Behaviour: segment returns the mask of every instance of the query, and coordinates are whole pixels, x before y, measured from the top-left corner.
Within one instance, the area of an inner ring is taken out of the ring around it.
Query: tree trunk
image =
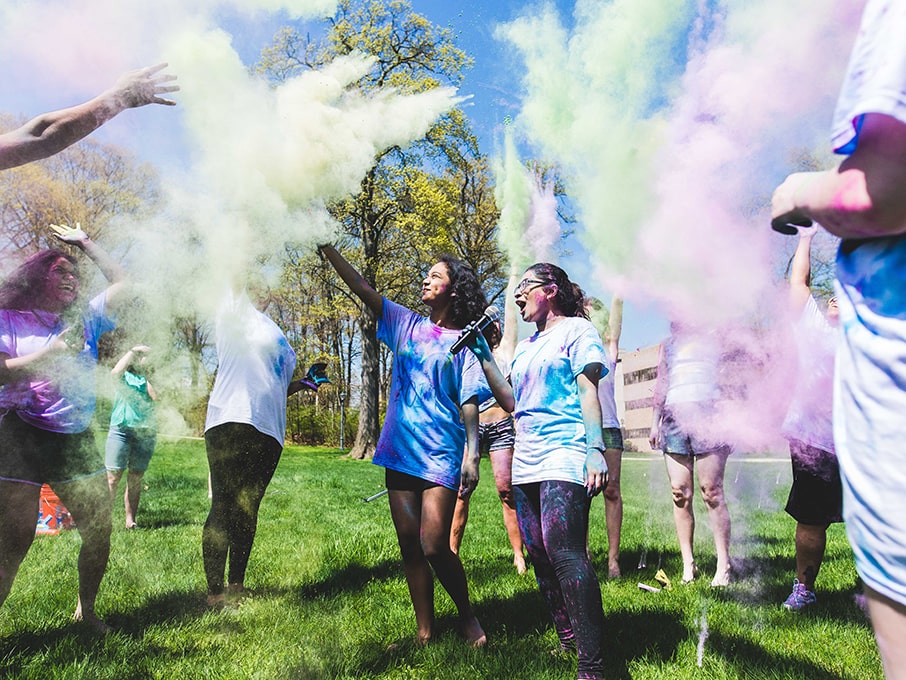
[[[360,410],[356,438],[348,457],[356,459],[370,459],[373,455],[380,432],[379,411],[379,390],[380,384],[379,345],[376,334],[378,322],[370,310],[365,309],[360,319],[361,339],[361,364],[362,368],[361,379]]]

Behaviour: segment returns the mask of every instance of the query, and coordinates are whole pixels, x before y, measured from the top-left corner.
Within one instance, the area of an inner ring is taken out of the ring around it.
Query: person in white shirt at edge
[[[651,448],[663,451],[673,497],[673,512],[683,565],[682,583],[689,583],[697,577],[698,571],[693,552],[694,527],[693,496],[694,472],[696,468],[702,497],[706,506],[714,538],[717,561],[711,587],[728,586],[731,570],[729,552],[731,522],[723,491],[724,473],[730,447],[713,435],[713,416],[719,395],[718,374],[721,351],[714,333],[674,321],[671,325],[671,335],[660,347],[650,440]]]
[[[507,378],[501,373],[487,343],[479,338],[470,345],[481,364],[497,402],[515,417],[516,433],[512,477],[519,527],[540,589],[547,602],[560,642],[560,649],[578,651],[577,678],[604,678],[603,632],[604,622],[599,582],[588,556],[587,532],[591,499],[608,485],[597,386],[606,359],[600,336],[586,316],[584,293],[561,268],[549,263],[538,263],[526,269],[514,291],[523,321],[536,324],[536,333],[518,344]]]
[[[841,333],[836,355],[834,401],[834,440],[843,482],[844,516],[848,538],[855,554],[857,570],[864,583],[869,612],[887,678],[906,678],[906,431],[906,237],[906,39],[906,4],[900,0],[868,0],[836,109],[832,131],[833,149],[847,157],[835,168],[822,172],[792,173],[775,191],[772,202],[772,219],[790,224],[810,219],[843,240],[838,251],[836,291]]]
[[[602,336],[606,352],[605,367],[607,371],[601,378],[598,384],[598,395],[602,412],[603,439],[605,448],[604,454],[608,472],[608,483],[603,493],[605,504],[605,518],[608,541],[608,578],[613,579],[622,576],[619,564],[621,531],[623,515],[623,503],[620,483],[621,461],[624,447],[621,427],[617,411],[615,392],[615,382],[616,366],[619,360],[619,343],[621,334],[623,301],[615,295],[612,301],[606,324],[598,322],[597,316],[603,311],[604,305],[598,300],[592,299],[589,305],[589,316]]]
[[[522,539],[519,530],[511,481],[513,449],[515,438],[515,430],[512,416],[497,403],[492,394],[488,393],[479,404],[479,451],[487,453],[491,463],[498,496],[501,500],[504,524],[513,553],[513,562],[518,574],[523,574],[526,570]],[[502,337],[497,347],[492,350],[501,371],[509,369],[518,337],[518,310],[513,299],[507,296],[504,306],[504,323]],[[451,549],[458,554],[464,534],[468,515],[471,495],[458,498],[451,531]],[[515,275],[510,277],[509,289],[515,286],[518,279]],[[499,332],[500,322],[494,322]]]

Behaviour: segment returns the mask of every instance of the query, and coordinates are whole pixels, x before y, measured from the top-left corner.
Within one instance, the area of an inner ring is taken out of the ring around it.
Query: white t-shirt
[[[667,373],[667,391],[665,397],[665,406],[684,403],[712,401],[719,398],[718,374],[721,351],[714,333],[690,333],[672,334],[664,344],[664,349]]]
[[[860,576],[868,586],[902,604],[906,604],[906,382],[906,235],[857,242],[843,241],[837,256],[837,287],[841,337],[836,356],[834,406],[834,435],[844,489],[844,519]],[[900,0],[869,0],[841,94],[834,125],[834,146],[846,154],[852,149],[844,145],[847,135],[856,145],[858,124],[865,113],[885,113],[906,124],[906,4]],[[837,130],[849,131],[842,138]]]
[[[520,342],[516,348],[510,371],[516,406],[514,411],[516,438],[512,469],[512,483],[519,484],[556,480],[583,484],[586,453],[586,436],[576,379],[590,364],[604,364],[605,353],[598,333],[589,320],[579,317],[568,317]]]
[[[281,329],[267,316],[255,309],[245,292],[237,296],[230,292],[219,307],[215,322],[215,331],[218,366],[214,386],[209,399],[205,427],[205,431],[225,423],[239,423],[250,424],[263,434],[273,437],[283,446],[285,438],[287,392],[296,364],[295,354]]]
[[[833,410],[833,386],[835,350],[837,334],[817,305],[813,297],[809,295],[802,313],[793,328],[798,358],[797,377],[792,399],[781,432],[788,438],[795,439],[825,451],[834,452],[832,408]]]
[[[615,394],[615,385],[616,363],[606,352],[604,366],[607,371],[606,375],[603,375],[599,381],[598,388],[598,395],[601,408],[603,428],[621,428],[618,415]]]

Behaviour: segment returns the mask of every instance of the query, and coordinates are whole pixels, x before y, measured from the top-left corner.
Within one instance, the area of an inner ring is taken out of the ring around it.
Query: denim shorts
[[[703,435],[701,432],[711,420],[715,410],[713,401],[680,404],[665,408],[661,423],[659,437],[663,453],[683,455],[697,455],[715,452],[729,452],[730,447],[725,443]]]
[[[137,472],[145,472],[149,465],[156,443],[156,433],[154,429],[144,428],[132,428],[111,426],[106,441],[106,452],[105,461],[106,469],[110,471],[121,471],[126,469]]]
[[[479,423],[479,454],[487,454],[491,451],[514,448],[515,442],[515,433],[513,417],[509,416],[497,421],[486,423]]]

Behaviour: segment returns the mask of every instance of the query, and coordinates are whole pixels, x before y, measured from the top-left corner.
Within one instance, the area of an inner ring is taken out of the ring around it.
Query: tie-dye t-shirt
[[[285,437],[287,391],[296,365],[296,357],[283,332],[273,321],[254,307],[245,292],[238,295],[228,294],[218,309],[215,324],[215,331],[218,367],[213,389],[209,398],[205,427],[205,431],[225,423],[239,423],[252,425],[260,432],[277,440],[282,447]]]
[[[813,297],[809,296],[802,312],[793,329],[797,348],[798,362],[797,377],[792,399],[781,430],[787,438],[796,439],[809,445],[830,452],[834,452],[832,413],[834,363],[836,339],[836,332],[819,308]]]
[[[105,314],[106,290],[91,300],[82,318],[83,346],[79,354],[55,353],[48,361],[42,362],[39,374],[32,374],[0,386],[0,411],[15,411],[23,421],[35,427],[53,432],[70,434],[82,432],[88,428],[93,417],[96,400],[96,368],[98,357],[98,342],[101,335],[115,328],[114,320]],[[58,315],[40,310],[1,310],[0,315],[0,351],[14,358],[24,356],[42,349],[57,339],[64,329],[64,322]],[[75,338],[78,329],[74,328],[67,333],[67,338]]]
[[[906,422],[906,290],[906,234],[890,237],[841,243],[837,259],[837,287],[841,340],[836,353],[834,407],[834,435],[844,489],[844,520],[860,576],[868,586],[902,604],[906,604]],[[906,4],[900,0],[869,0],[839,101],[834,128],[834,146],[847,154],[858,144],[856,132],[864,113],[884,113],[906,124],[906,16]],[[845,137],[836,134],[838,130],[848,131]]]
[[[513,359],[510,374],[516,405],[514,410],[516,437],[512,471],[513,484],[525,484],[543,481],[563,481],[583,484],[586,453],[586,435],[576,379],[590,364],[605,364],[605,352],[598,333],[589,320],[578,317],[569,317],[561,320],[548,329],[536,333],[518,344]]]
[[[373,460],[375,464],[453,489],[459,489],[462,462],[465,444],[465,433],[460,414],[460,406],[470,399],[477,399],[483,373],[473,354],[466,349],[453,356],[449,350],[460,335],[460,331],[441,328],[429,319],[385,298],[377,336],[394,354],[390,391],[385,419]]]

